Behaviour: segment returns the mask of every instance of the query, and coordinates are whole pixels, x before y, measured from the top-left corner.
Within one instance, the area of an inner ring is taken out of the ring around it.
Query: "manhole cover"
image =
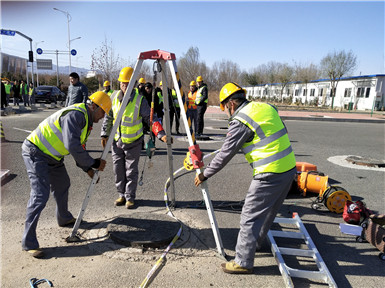
[[[122,215],[113,220],[107,227],[107,230],[111,239],[117,243],[130,247],[161,248],[167,246],[171,241],[178,231],[180,227],[180,223],[165,214],[141,213],[136,213],[128,215]]]
[[[348,156],[345,160],[353,164],[358,165],[372,167],[385,167],[385,163],[383,160],[379,160],[367,157],[357,156]]]

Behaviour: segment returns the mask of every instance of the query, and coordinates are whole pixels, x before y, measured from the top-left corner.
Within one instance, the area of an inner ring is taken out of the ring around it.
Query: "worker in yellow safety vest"
[[[198,76],[196,80],[197,86],[198,88],[195,102],[197,106],[197,130],[196,135],[197,137],[201,136],[202,133],[203,135],[204,123],[204,115],[207,109],[208,97],[208,90],[207,86],[203,81],[203,80],[202,76]]]
[[[119,196],[114,203],[117,207],[125,205],[127,209],[135,208],[135,202],[139,171],[138,168],[143,139],[143,119],[150,127],[150,107],[147,101],[139,93],[137,88],[132,89],[131,95],[126,95],[129,99],[126,107],[122,107],[123,97],[127,90],[129,82],[132,76],[133,70],[131,67],[124,67],[120,72],[118,80],[120,83],[120,90],[115,90],[111,96],[113,100],[112,103],[112,108],[110,112],[104,119],[101,130],[101,143],[104,148],[106,146],[113,125],[117,119],[116,118],[120,109],[125,109],[114,137],[112,145],[112,155],[115,177],[115,184]],[[162,126],[154,115],[152,126],[152,131],[158,139],[167,142],[167,136]]]
[[[197,106],[195,103],[197,91],[196,81],[191,81],[190,84],[190,90],[188,94],[187,116],[189,119],[190,117],[191,124],[191,132],[192,134],[192,129],[196,134],[197,130]],[[193,126],[194,128],[193,130],[192,128]]]
[[[180,107],[176,92],[174,88],[171,89],[168,89],[169,95],[170,96],[171,95],[169,103],[170,103],[170,128],[172,131],[173,122],[175,117],[175,128],[177,136],[182,134],[179,132],[180,122]],[[183,100],[183,95],[182,98]]]
[[[25,107],[30,105],[29,102],[28,88],[27,85],[24,80],[21,80],[20,85],[20,94],[23,100],[24,104]]]
[[[259,102],[250,102],[246,100],[246,90],[235,83],[228,83],[222,87],[219,97],[221,109],[226,111],[229,117],[229,126],[224,143],[219,152],[207,166],[205,170],[195,178],[195,185],[197,186],[221,170],[231,159],[241,149],[253,170],[253,178],[246,196],[241,215],[240,228],[235,250],[236,255],[234,260],[220,265],[225,273],[240,274],[248,274],[252,272],[254,262],[255,252],[259,250],[271,226],[278,211],[287,195],[296,174],[296,163],[286,128],[279,116],[276,108],[270,104]]]
[[[114,91],[114,90],[111,89],[111,86],[109,81],[107,80],[106,80],[103,85],[104,89],[103,92],[104,92],[109,96],[111,96]]]
[[[12,85],[8,79],[5,85],[6,99],[6,106],[8,106],[10,101],[11,91]]]
[[[33,84],[31,81],[29,84],[29,89],[28,93],[29,97],[29,102],[32,106],[33,105],[35,104],[35,100],[34,89]]]
[[[22,154],[30,181],[31,192],[27,207],[25,226],[22,242],[22,248],[35,258],[44,258],[44,251],[40,249],[36,234],[36,230],[40,214],[45,207],[51,192],[56,202],[56,217],[59,227],[68,227],[74,224],[76,220],[68,209],[68,197],[70,185],[70,179],[64,164],[64,156],[71,154],[77,165],[93,179],[94,170],[103,171],[106,164],[105,160],[92,158],[84,148],[85,144],[92,129],[93,123],[97,123],[111,108],[111,100],[105,92],[99,91],[90,96],[91,104],[79,103],[69,106],[58,111],[47,118],[27,137],[22,146]]]

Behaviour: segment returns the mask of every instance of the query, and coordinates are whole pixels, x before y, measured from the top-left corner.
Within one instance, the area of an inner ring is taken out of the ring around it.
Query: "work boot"
[[[127,209],[133,209],[135,204],[134,205],[134,200],[130,201],[127,201],[125,205]]]
[[[58,226],[62,227],[73,227],[74,223],[76,222],[76,218],[72,218],[72,219],[61,225]]]
[[[38,248],[36,249],[24,250],[30,254],[28,255],[30,255],[35,258],[43,258],[45,255],[43,251],[41,250],[43,249]]]
[[[119,198],[115,200],[114,205],[117,206],[122,206],[126,203],[126,199],[123,197],[119,197]]]
[[[233,261],[229,262],[223,263],[221,265],[222,269],[225,273],[234,274],[252,274],[253,270],[251,269],[246,268],[242,267]]]

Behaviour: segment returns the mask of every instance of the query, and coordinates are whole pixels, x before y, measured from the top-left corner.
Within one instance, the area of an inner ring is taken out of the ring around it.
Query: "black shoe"
[[[76,222],[76,218],[72,218],[72,219],[61,225],[58,226],[63,227],[73,227],[73,226],[75,223]]]

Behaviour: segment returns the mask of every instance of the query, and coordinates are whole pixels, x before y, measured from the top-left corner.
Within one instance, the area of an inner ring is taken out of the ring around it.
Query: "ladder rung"
[[[275,237],[290,238],[301,239],[305,239],[304,235],[302,233],[298,232],[284,231],[270,230],[272,236]]]
[[[279,247],[279,252],[283,255],[290,255],[299,256],[310,257],[314,257],[315,253],[314,251],[306,249],[299,249],[293,248]]]
[[[317,271],[306,270],[290,268],[285,265],[290,277],[294,277],[301,278],[318,280],[322,280],[326,282],[328,278],[327,279],[327,275],[325,272]]]

